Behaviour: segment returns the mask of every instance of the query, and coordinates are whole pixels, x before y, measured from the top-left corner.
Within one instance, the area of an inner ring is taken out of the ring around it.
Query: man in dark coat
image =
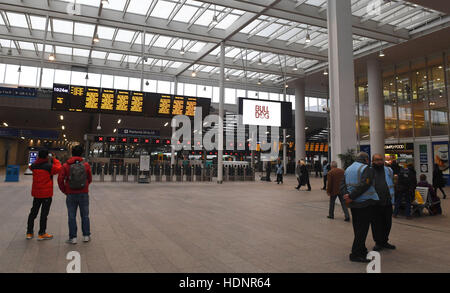
[[[447,198],[446,197],[446,195],[443,189],[444,186],[445,188],[445,180],[442,172],[437,164],[434,164],[433,173],[433,180],[432,178],[433,183],[433,187],[437,195],[438,188],[442,193],[443,195],[443,199]]]
[[[301,186],[307,185],[308,189],[308,191],[311,191],[311,187],[309,179],[309,173],[307,168],[305,162],[301,160],[297,166],[296,172],[298,177],[297,178],[299,185],[295,188],[298,190],[300,190]]]

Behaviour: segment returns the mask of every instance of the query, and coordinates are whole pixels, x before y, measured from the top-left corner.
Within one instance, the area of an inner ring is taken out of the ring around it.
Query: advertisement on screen
[[[281,127],[281,103],[267,101],[257,100],[250,100],[244,99],[242,107],[243,123],[245,125],[271,126],[277,127]]]
[[[432,144],[433,158],[433,163],[437,165],[438,167],[442,172],[447,182],[447,185],[450,185],[450,178],[449,159],[448,146],[448,142],[433,142]]]

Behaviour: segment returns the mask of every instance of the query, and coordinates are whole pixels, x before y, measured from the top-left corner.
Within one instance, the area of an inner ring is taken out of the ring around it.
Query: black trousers
[[[279,182],[283,183],[283,174],[277,174],[277,183],[281,183]]]
[[[444,200],[446,197],[446,195],[442,187],[440,187],[434,186],[433,188],[435,189],[436,195],[437,197],[437,193],[438,189],[442,192]]]
[[[50,198],[34,198],[32,207],[28,218],[27,233],[28,234],[33,234],[34,232],[34,221],[39,213],[40,207],[41,209],[40,224],[39,235],[42,235],[46,233],[47,223],[47,219],[50,209],[52,201],[52,200],[51,196]]]
[[[357,257],[359,256],[366,258],[368,251],[365,244],[370,225],[373,221],[374,215],[374,206],[370,206],[362,208],[351,208],[352,216],[353,220],[352,221],[354,233],[354,239],[352,247],[352,254]]]
[[[372,230],[373,238],[376,244],[380,245],[384,245],[388,243],[390,233],[392,225],[392,221],[393,209],[391,204],[387,205],[380,205],[374,206],[374,220],[371,225]]]
[[[306,184],[303,185],[306,185],[308,188],[308,190],[311,190],[311,187],[310,182],[308,177]],[[302,185],[301,184],[299,176],[298,178],[297,176],[298,186],[295,188],[300,189]]]

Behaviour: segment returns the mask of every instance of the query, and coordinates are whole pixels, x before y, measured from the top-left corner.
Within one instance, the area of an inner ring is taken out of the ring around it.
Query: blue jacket
[[[345,170],[345,182],[348,192],[351,193],[355,188],[355,187],[361,183],[361,175],[364,170],[368,167],[367,165],[359,162],[355,162]],[[373,200],[378,201],[379,199],[378,195],[372,183],[368,189],[360,196],[353,200],[358,203],[364,202],[368,200]]]

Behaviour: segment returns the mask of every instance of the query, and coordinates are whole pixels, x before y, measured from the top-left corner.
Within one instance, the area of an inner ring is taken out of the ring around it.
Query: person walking
[[[435,190],[437,195],[438,188],[442,193],[443,195],[443,199],[446,199],[446,195],[443,189],[443,186],[444,188],[446,184],[445,180],[446,181],[441,170],[437,164],[434,164],[433,173],[433,177],[432,181],[433,183],[433,187]]]
[[[322,179],[322,166],[319,160],[315,161],[314,164],[315,174],[316,178],[320,176]]]
[[[374,184],[375,190],[379,198],[379,200],[374,207],[374,220],[371,225],[373,238],[376,244],[373,250],[376,251],[380,251],[384,249],[395,249],[396,247],[388,242],[392,224],[393,207],[395,191],[394,188],[394,175],[393,170],[389,167],[385,166],[383,155],[379,154],[374,154],[372,158],[374,177]]]
[[[27,226],[26,239],[31,240],[34,236],[34,222],[40,210],[41,213],[40,218],[40,227],[37,240],[48,240],[53,239],[53,235],[46,233],[47,221],[52,201],[53,193],[53,176],[59,173],[61,166],[60,161],[55,158],[49,156],[48,150],[42,150],[38,152],[38,159],[31,165],[30,169],[32,170],[33,176],[32,189],[31,194],[33,198],[33,204],[28,217]]]
[[[394,159],[393,161],[392,159],[391,168],[393,170],[393,174],[396,175],[398,175],[400,171],[401,168],[397,161],[397,160]]]
[[[368,165],[369,163],[369,157],[367,153],[361,152],[356,155],[356,161],[349,166],[345,171],[344,175],[344,179],[341,184],[341,193],[347,205],[351,208],[354,237],[351,254],[349,255],[350,261],[367,263],[370,262],[367,258],[368,251],[365,244],[370,225],[373,221],[374,215],[374,205],[380,200],[373,185],[373,173]]]
[[[404,199],[405,202],[405,213],[406,219],[411,219],[411,202],[414,195],[415,189],[417,184],[416,173],[411,163],[408,167],[401,168],[398,175],[398,179],[393,216],[395,218],[398,216],[399,210]]]
[[[301,186],[307,185],[308,188],[307,191],[311,191],[311,187],[309,179],[309,173],[306,165],[304,161],[300,159],[299,164],[297,167],[297,172],[296,172],[298,177],[297,178],[299,184],[298,185],[295,189],[300,190]]]
[[[276,166],[277,184],[283,183],[283,179],[284,167],[282,163],[280,158],[278,158]]]
[[[73,244],[77,244],[77,222],[76,224],[77,209],[80,208],[83,238],[83,242],[89,242],[91,238],[89,212],[89,186],[92,181],[92,175],[90,165],[86,162],[83,161],[82,155],[84,151],[82,145],[78,145],[72,148],[72,157],[64,164],[58,177],[58,184],[60,189],[66,196],[66,202],[68,213],[69,238],[65,243]]]
[[[331,167],[327,160],[326,159],[323,163],[323,182],[324,184],[322,190],[327,190],[327,182],[328,178],[327,175],[328,173],[331,169]]]
[[[326,176],[324,172],[324,177],[328,177],[328,185],[326,189],[329,197],[330,197],[329,212],[328,219],[334,219],[334,210],[335,206],[336,198],[339,198],[345,217],[346,222],[350,221],[350,217],[347,206],[346,207],[345,201],[343,197],[340,193],[340,185],[344,178],[345,171],[337,166],[337,161],[332,161],[330,165],[331,169]]]

